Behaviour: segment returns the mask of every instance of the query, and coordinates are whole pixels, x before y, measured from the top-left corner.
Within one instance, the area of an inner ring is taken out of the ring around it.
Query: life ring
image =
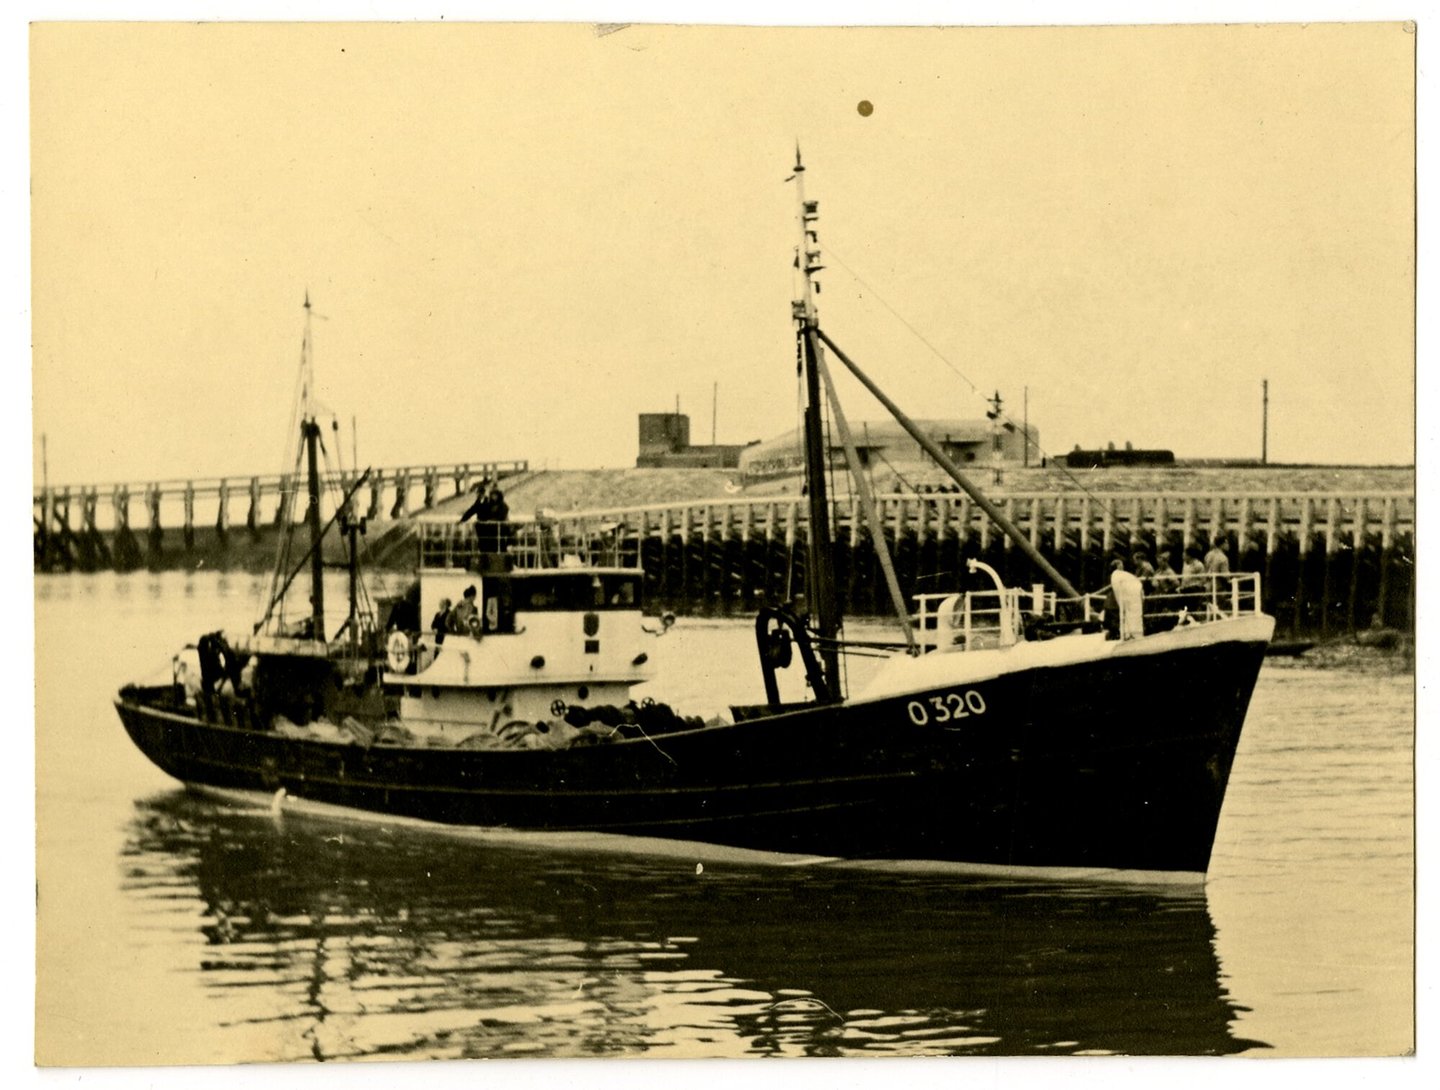
[[[394,673],[404,673],[409,667],[412,660],[412,651],[411,640],[407,633],[398,630],[392,632],[386,641],[386,659],[389,670]]]

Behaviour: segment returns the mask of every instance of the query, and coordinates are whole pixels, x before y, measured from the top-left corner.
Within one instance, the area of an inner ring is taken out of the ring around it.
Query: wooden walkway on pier
[[[303,479],[287,474],[52,486],[33,490],[33,532],[36,571],[112,568],[127,570],[143,565],[164,549],[167,530],[178,530],[187,550],[194,551],[198,534],[226,549],[233,531],[240,530],[254,538],[281,525],[288,507],[296,523],[304,519]],[[372,521],[400,521],[466,491],[485,478],[507,479],[529,471],[525,460],[420,465],[373,469],[355,499],[360,514]],[[322,477],[322,491],[327,497],[347,491],[359,474],[331,472]],[[145,513],[139,531],[146,539],[141,547],[131,511],[137,502]],[[238,525],[234,521],[236,502],[244,504],[245,517]],[[333,509],[332,501],[326,500],[326,513]]]
[[[1328,552],[1355,535],[1379,534],[1384,548],[1392,547],[1398,535],[1414,535],[1415,507],[1413,492],[1375,492],[1347,495],[1308,493],[1096,493],[1084,495],[1035,492],[995,498],[1006,515],[1029,535],[1031,543],[1059,551],[1071,543],[1086,551],[1096,544],[1107,553],[1116,547],[1129,548],[1132,536],[1163,536],[1171,546],[1186,546],[1227,533],[1248,540],[1259,533],[1267,553],[1273,553],[1284,534],[1294,535],[1303,552],[1315,546],[1317,535]],[[564,518],[620,522],[635,537],[734,534],[743,542],[756,535],[792,545],[808,524],[807,503],[799,498],[745,497],[576,512]],[[992,537],[1003,538],[977,506],[961,494],[894,494],[875,497],[887,534],[899,535],[977,537],[981,549],[988,549]],[[858,501],[851,496],[833,502],[837,529],[853,541],[861,524]]]
[[[1108,559],[1143,548],[1153,560],[1158,550],[1169,551],[1177,571],[1189,546],[1220,542],[1234,570],[1262,572],[1265,606],[1290,633],[1327,635],[1379,625],[1414,629],[1415,498],[1413,492],[1376,491],[1356,493],[1021,493],[995,497],[1002,509],[1048,560],[1081,589],[1098,589],[1108,580]],[[727,497],[707,502],[593,510],[563,516],[562,521],[611,524],[639,550],[651,601],[682,612],[709,614],[750,611],[760,599],[784,600],[802,588],[809,514],[803,497]],[[980,557],[999,570],[1011,586],[1040,582],[1028,559],[962,494],[891,494],[876,499],[905,596],[968,586],[964,560]],[[881,576],[854,498],[834,502],[837,583],[849,614],[885,613]]]
[[[1413,630],[1416,501],[1412,481],[1396,473],[1407,489],[1116,491],[1041,489],[996,494],[995,500],[1052,564],[1083,590],[1104,584],[1110,555],[1127,555],[1135,548],[1170,550],[1177,569],[1187,546],[1220,541],[1235,569],[1262,573],[1266,606],[1291,633],[1325,635],[1383,625]],[[285,497],[299,482],[278,475],[35,489],[35,567],[41,571],[180,566],[268,569]],[[749,613],[760,599],[791,598],[803,585],[809,507],[802,495],[727,495],[710,499],[595,508],[558,514],[562,522],[608,523],[640,554],[651,605],[696,614]],[[358,505],[373,523],[367,549],[377,565],[407,571],[412,563],[413,515],[433,510],[488,476],[503,480],[516,514],[596,493],[635,496],[661,479],[617,483],[598,471],[533,474],[524,460],[378,469],[360,491]],[[965,559],[984,558],[1014,586],[1037,581],[1026,557],[962,494],[906,492],[878,496],[878,506],[905,595],[966,587]],[[848,614],[884,613],[883,583],[854,497],[842,496],[832,504],[838,585]],[[141,525],[132,530],[131,507],[137,502],[145,513]],[[350,480],[336,475],[326,483],[343,488]],[[644,471],[609,471],[625,479]]]

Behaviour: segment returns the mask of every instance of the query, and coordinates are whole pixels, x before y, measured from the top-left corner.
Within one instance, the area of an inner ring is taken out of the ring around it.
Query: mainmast
[[[805,455],[809,505],[809,527],[807,557],[807,592],[830,697],[838,698],[841,692],[837,639],[840,627],[840,617],[834,589],[833,550],[827,484],[828,461],[821,414],[820,369],[820,345],[817,339],[818,318],[813,295],[820,289],[811,279],[822,268],[819,264],[818,236],[811,225],[818,219],[818,202],[804,199],[804,168],[797,143],[794,173],[797,195],[799,242],[795,264],[802,274],[802,298],[792,303],[792,313],[797,323],[798,348],[803,364],[806,394],[804,418]]]
[[[310,540],[312,627],[312,637],[322,642],[326,641],[323,576],[322,531],[320,517],[321,493],[318,464],[319,426],[315,418],[311,401],[313,378],[311,355],[311,307],[307,290],[305,298],[305,326],[302,374],[301,432],[306,451],[308,504],[306,518]]]

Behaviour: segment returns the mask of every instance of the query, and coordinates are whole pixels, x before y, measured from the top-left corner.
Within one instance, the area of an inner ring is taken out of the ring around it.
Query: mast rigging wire
[[[969,387],[972,393],[988,403],[979,387],[953,363],[930,341],[861,276],[828,244],[822,244],[827,257],[832,258],[842,267],[946,366]],[[1028,448],[1036,451],[1067,478],[1077,489],[1101,505],[1102,509],[1118,517],[1118,511],[1113,504],[1090,489],[1064,464],[1059,461],[1038,443],[1033,442],[1021,423],[1015,421],[1009,414],[1002,411],[999,416],[999,422],[1020,431]]]

